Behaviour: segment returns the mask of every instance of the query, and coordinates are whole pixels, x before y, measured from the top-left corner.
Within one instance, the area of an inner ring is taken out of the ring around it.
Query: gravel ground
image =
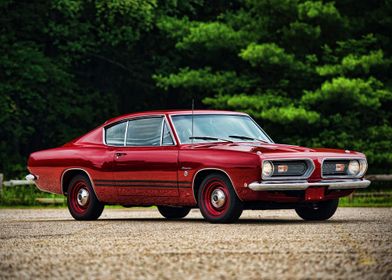
[[[169,221],[162,219],[157,210],[106,209],[98,221],[90,222],[80,222],[72,220],[66,209],[0,209],[0,279],[26,278],[111,279],[119,278],[134,279],[275,279],[279,278],[372,279],[392,279],[392,208],[339,208],[334,217],[326,222],[304,222],[297,217],[294,211],[287,210],[273,211],[245,211],[237,224],[227,225],[215,225],[204,222],[198,210],[193,210],[186,219],[179,221]]]

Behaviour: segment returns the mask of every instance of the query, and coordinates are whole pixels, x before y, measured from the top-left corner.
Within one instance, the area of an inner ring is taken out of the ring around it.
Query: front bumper
[[[369,186],[371,182],[365,179],[354,179],[350,180],[325,180],[317,182],[299,181],[274,181],[254,182],[248,185],[251,190],[258,191],[280,191],[301,190],[305,190],[310,187],[326,187],[330,190],[339,190],[356,189],[360,189],[365,188]]]

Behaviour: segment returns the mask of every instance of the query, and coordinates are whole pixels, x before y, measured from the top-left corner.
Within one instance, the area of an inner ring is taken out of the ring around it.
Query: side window
[[[154,117],[152,118],[146,118],[131,120],[128,122],[128,126],[126,140],[126,146],[160,146],[161,140],[161,134],[163,117]]]
[[[174,142],[170,133],[170,131],[166,122],[166,120],[164,123],[162,137],[162,145],[166,146],[169,145],[174,145]]]
[[[126,126],[127,122],[123,122],[112,126],[108,128],[106,128],[106,134],[105,132],[106,137],[105,142],[106,140],[106,144],[116,146],[124,146],[124,141]]]

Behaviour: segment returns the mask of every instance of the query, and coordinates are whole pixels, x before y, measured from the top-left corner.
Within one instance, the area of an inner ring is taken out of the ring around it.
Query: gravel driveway
[[[79,222],[73,220],[66,209],[0,209],[0,278],[75,278],[89,279],[93,278],[108,279],[124,278],[129,279],[210,279],[313,278],[392,279],[392,208],[339,208],[332,220],[325,222],[303,222],[291,210],[269,211],[245,211],[237,224],[227,225],[215,225],[204,222],[198,210],[193,210],[186,219],[179,221],[169,221],[162,219],[157,210],[106,209],[98,221],[90,222]]]

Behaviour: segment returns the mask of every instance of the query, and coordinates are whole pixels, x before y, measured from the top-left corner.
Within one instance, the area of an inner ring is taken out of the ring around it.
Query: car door
[[[178,149],[166,120],[165,116],[148,116],[128,120],[126,124],[124,146],[119,146],[114,148],[114,156],[113,175],[119,196],[133,196],[158,197],[167,197],[178,196],[179,192],[177,182],[178,158]]]

